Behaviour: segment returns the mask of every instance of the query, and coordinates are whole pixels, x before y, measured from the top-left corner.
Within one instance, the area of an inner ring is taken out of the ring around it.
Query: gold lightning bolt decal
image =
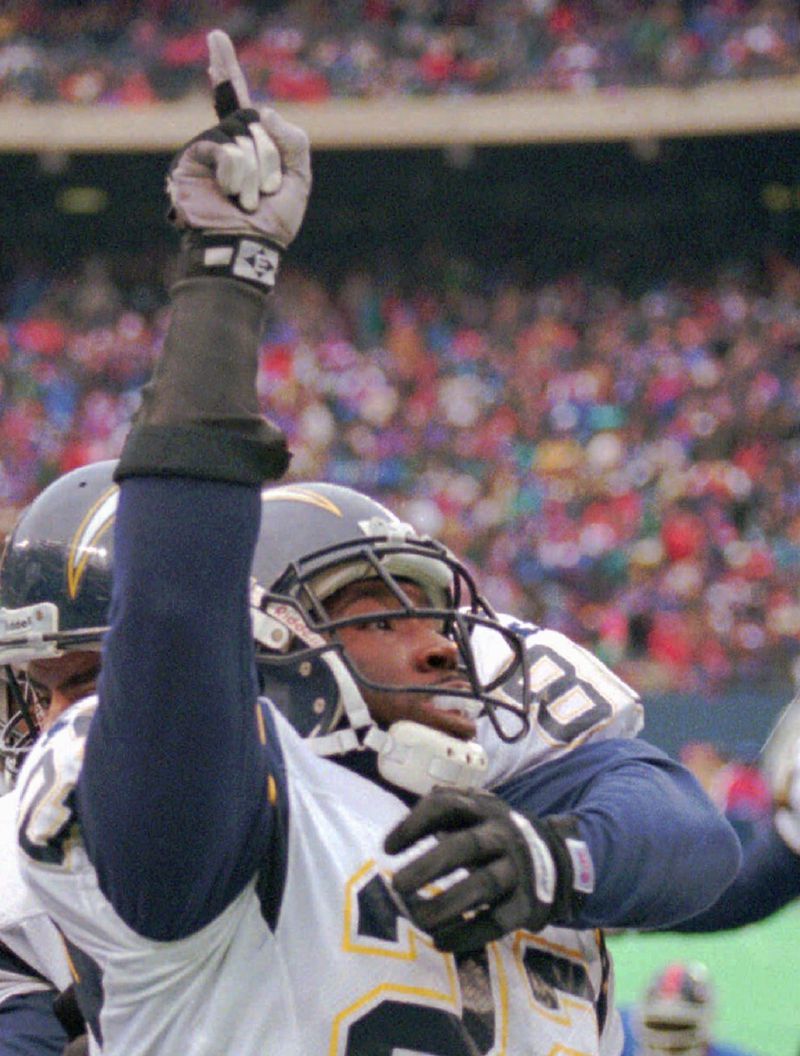
[[[343,516],[341,511],[329,498],[298,486],[286,486],[262,492],[262,502],[279,501],[296,501],[315,506],[339,517]]]
[[[69,598],[75,599],[80,589],[81,582],[88,562],[97,543],[113,523],[117,507],[119,489],[117,485],[113,485],[90,507],[80,524],[73,538],[69,551],[67,565],[67,582]]]

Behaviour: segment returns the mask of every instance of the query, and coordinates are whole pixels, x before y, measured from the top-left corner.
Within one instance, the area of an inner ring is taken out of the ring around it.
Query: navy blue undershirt
[[[739,843],[733,829],[711,803],[691,773],[660,750],[642,740],[612,739],[580,746],[568,754],[525,773],[494,790],[511,806],[539,817],[551,814],[573,814],[579,819],[579,831],[589,848],[595,868],[595,889],[571,924],[580,927],[610,926],[647,928],[680,921],[705,909],[734,878],[740,859]]]
[[[735,928],[762,920],[800,897],[800,856],[791,851],[771,825],[765,825],[743,845],[742,866],[735,880],[720,897],[704,912],[684,922],[674,930],[684,932],[713,932]]]

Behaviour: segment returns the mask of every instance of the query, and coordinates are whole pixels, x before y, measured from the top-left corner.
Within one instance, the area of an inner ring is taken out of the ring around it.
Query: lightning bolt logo
[[[331,500],[324,496],[298,486],[286,486],[262,492],[262,502],[281,501],[296,501],[315,506],[338,517],[343,517],[341,510]]]
[[[113,523],[117,508],[119,489],[116,484],[101,495],[86,513],[77,530],[70,545],[67,563],[67,585],[69,598],[74,600],[78,594],[87,564],[96,545]]]

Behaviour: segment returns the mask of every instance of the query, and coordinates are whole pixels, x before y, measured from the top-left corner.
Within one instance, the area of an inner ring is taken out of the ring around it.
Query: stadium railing
[[[277,104],[285,117],[307,129],[315,149],[363,149],[473,145],[510,145],[541,142],[619,141],[654,138],[743,134],[800,129],[800,75],[760,80],[709,83],[688,90],[660,87],[598,91],[581,95],[547,92],[423,99],[403,98]],[[205,127],[209,118],[209,101],[205,97],[133,108],[107,106],[100,121],[96,105],[84,107],[68,104],[0,104],[0,150],[6,152],[39,152],[57,149],[72,152],[169,152],[185,140],[187,129]]]

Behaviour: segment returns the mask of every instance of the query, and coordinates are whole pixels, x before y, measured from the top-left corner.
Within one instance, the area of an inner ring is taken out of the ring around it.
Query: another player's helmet
[[[682,1056],[704,1056],[711,1041],[711,1028],[714,1012],[713,990],[706,967],[698,963],[687,964],[675,963],[669,965],[655,977],[647,989],[640,1011],[638,1028],[640,1051],[647,1056],[662,1056],[673,1053]]]
[[[253,614],[258,666],[264,690],[320,755],[338,755],[357,748],[375,748],[384,777],[414,792],[424,791],[432,777],[396,775],[394,763],[399,756],[432,757],[419,766],[434,768],[436,783],[447,783],[450,770],[455,784],[475,784],[486,763],[482,750],[413,723],[394,723],[390,737],[372,721],[362,695],[363,689],[430,693],[430,687],[415,685],[396,687],[369,681],[350,661],[334,634],[341,626],[377,621],[385,617],[437,619],[458,648],[460,668],[470,688],[448,691],[448,699],[473,715],[485,714],[502,740],[514,741],[527,732],[530,692],[522,639],[516,631],[503,625],[479,593],[472,575],[443,544],[417,533],[379,503],[349,488],[319,482],[269,488],[263,493],[262,524],[254,561]],[[397,600],[400,608],[363,617],[334,618],[328,601],[348,584],[370,578],[380,580]],[[408,581],[421,587],[427,600],[426,608],[414,603],[404,588]],[[480,635],[486,642],[479,659],[472,645]],[[442,753],[450,763],[435,760]]]
[[[0,662],[7,713],[0,735],[0,756],[8,773],[14,774],[39,732],[42,709],[25,677],[25,666],[32,660],[58,656],[72,649],[97,650],[107,626],[110,601],[113,534],[111,530],[116,510],[118,490],[112,479],[115,462],[105,460],[68,473],[49,485],[21,515],[7,540],[0,563]]]

